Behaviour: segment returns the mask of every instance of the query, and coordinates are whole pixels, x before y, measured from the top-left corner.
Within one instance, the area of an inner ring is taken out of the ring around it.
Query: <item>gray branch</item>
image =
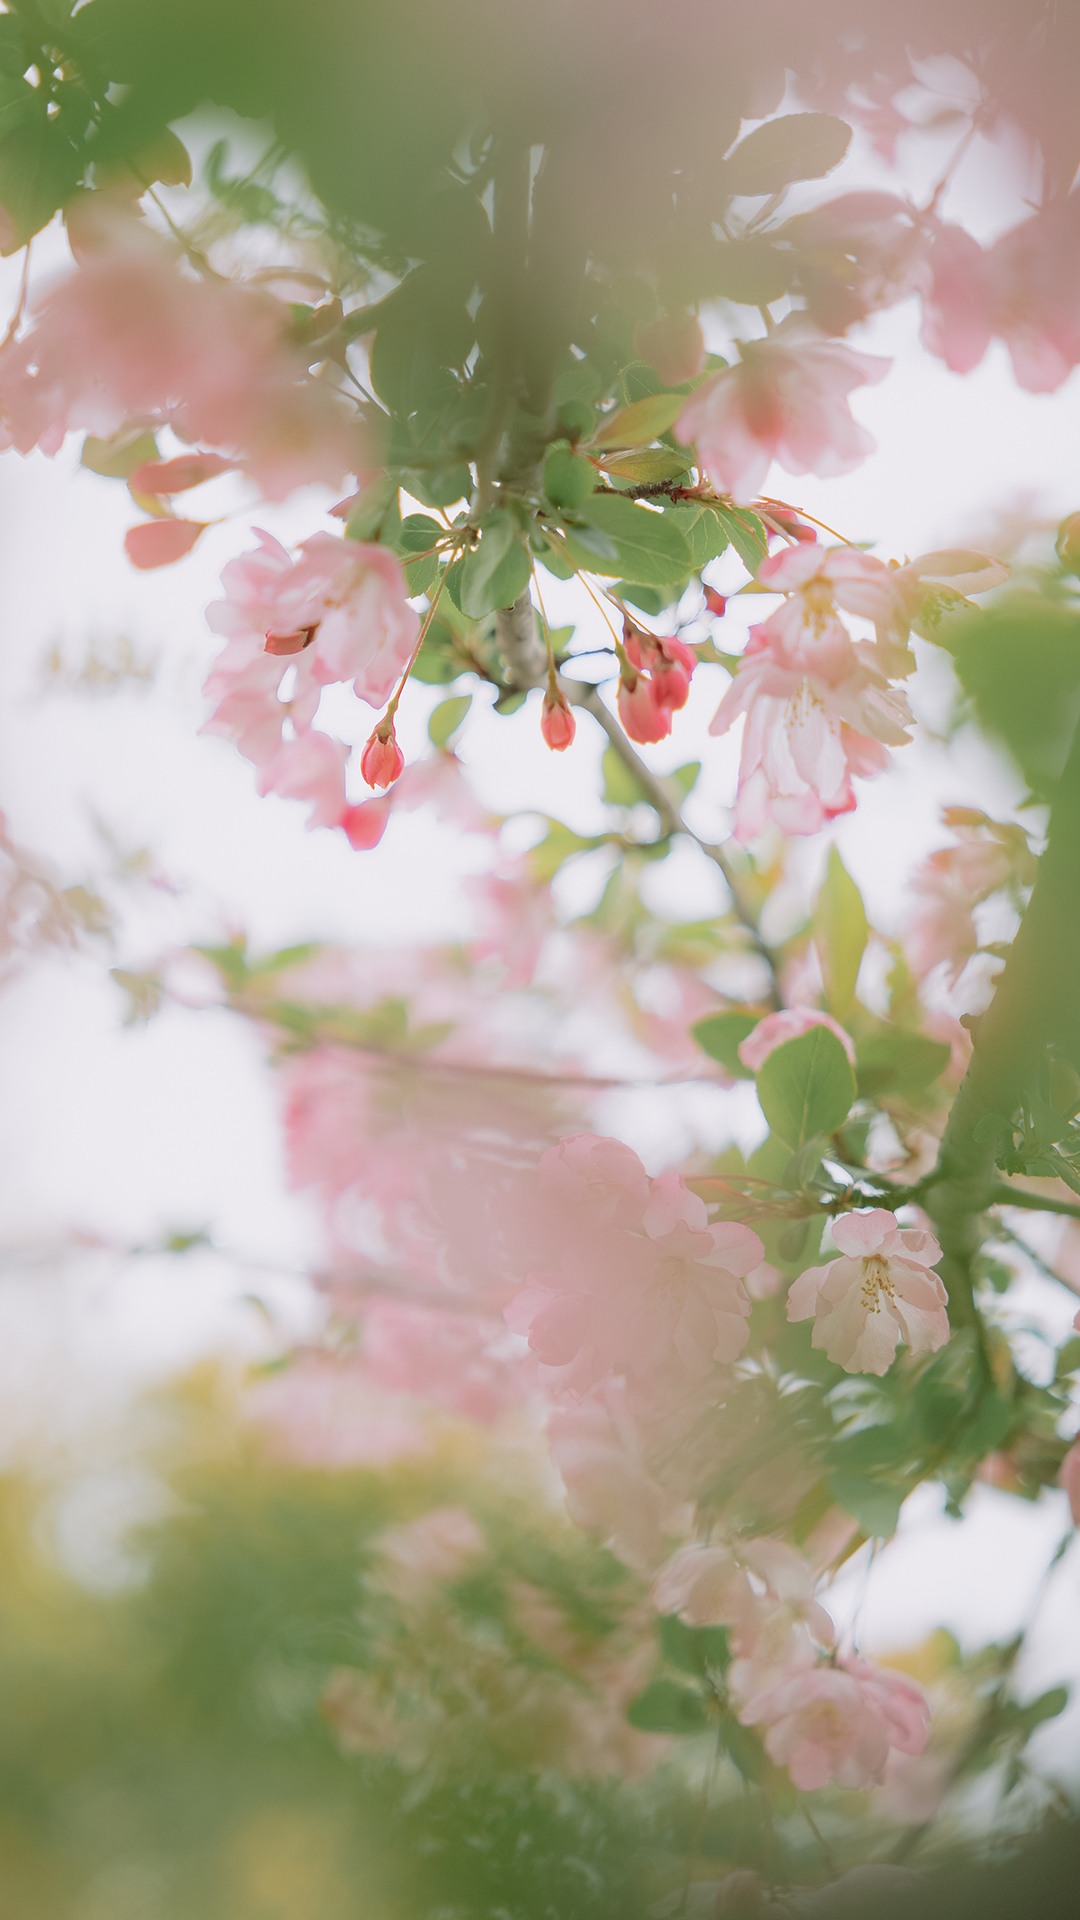
[[[545,684],[548,671],[547,649],[540,633],[530,593],[527,587],[512,606],[496,613],[496,641],[504,667],[506,683],[515,690],[524,691]]]

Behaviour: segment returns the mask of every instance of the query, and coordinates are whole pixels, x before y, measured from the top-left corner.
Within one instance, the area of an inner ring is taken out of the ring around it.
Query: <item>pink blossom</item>
[[[462,1312],[444,1311],[403,1301],[375,1297],[365,1311],[363,1325],[363,1357],[374,1383],[381,1388],[406,1394],[483,1425],[490,1425],[518,1406],[530,1385],[536,1364],[526,1355],[522,1357],[502,1324]]]
[[[796,1279],[789,1291],[787,1313],[791,1322],[815,1317],[812,1345],[850,1373],[865,1372],[883,1375],[891,1365],[898,1340],[903,1338],[913,1353],[936,1351],[949,1340],[946,1290],[932,1268],[941,1257],[941,1247],[926,1229],[898,1229],[893,1213],[879,1208],[842,1215],[833,1222],[832,1233],[842,1256],[823,1267],[809,1269]]]
[[[488,1549],[483,1531],[468,1511],[459,1505],[448,1505],[431,1510],[415,1521],[384,1531],[374,1543],[388,1565],[384,1579],[389,1590],[404,1598],[420,1583],[460,1580]]]
[[[911,968],[920,979],[940,963],[948,962],[950,977],[955,978],[979,944],[972,910],[978,903],[1013,879],[1026,886],[1034,881],[1035,864],[1025,835],[1020,829],[990,821],[985,815],[965,809],[946,809],[946,818],[957,834],[956,843],[932,853],[913,873],[909,885],[921,902],[904,932],[904,945]]]
[[[745,1702],[739,1716],[745,1725],[763,1725],[766,1750],[775,1764],[786,1766],[796,1787],[809,1792],[834,1780],[840,1787],[859,1789],[881,1782],[891,1747],[908,1753],[920,1753],[927,1739],[929,1710],[921,1690],[905,1677],[889,1669],[876,1669],[862,1659],[850,1658],[833,1665],[801,1669]]]
[[[825,1011],[808,1007],[793,1007],[765,1016],[739,1046],[738,1053],[743,1065],[755,1075],[775,1048],[819,1026],[827,1027],[840,1040],[851,1063],[855,1064],[854,1046],[847,1032]]]
[[[863,191],[836,196],[817,208],[794,217],[785,224],[784,237],[799,250],[799,284],[806,298],[808,315],[826,334],[839,334],[871,312],[894,306],[925,285],[924,245],[922,236],[913,223],[909,205],[892,193]],[[842,274],[836,273],[839,258],[845,263]]]
[[[740,1277],[761,1263],[761,1240],[747,1228],[728,1222],[710,1228],[704,1205],[673,1172],[651,1181],[639,1231],[632,1223],[636,1208],[622,1205],[623,1188],[609,1225],[585,1217],[564,1249],[557,1269],[529,1271],[526,1286],[506,1310],[511,1329],[527,1334],[531,1348],[546,1366],[561,1369],[567,1390],[582,1393],[609,1374],[624,1374],[640,1385],[662,1375],[665,1369],[691,1381],[707,1377],[715,1363],[734,1360],[746,1344],[750,1304]]]
[[[651,1571],[670,1548],[670,1537],[686,1529],[690,1518],[690,1506],[653,1478],[643,1454],[640,1432],[628,1405],[625,1384],[609,1380],[602,1390],[579,1404],[556,1408],[548,1424],[550,1454],[565,1485],[568,1515],[576,1526],[598,1537],[624,1563],[642,1574]]]
[[[314,628],[310,669],[318,685],[351,680],[358,697],[380,707],[391,694],[413,652],[419,632],[419,616],[407,604],[407,586],[398,560],[385,548],[319,532],[300,543],[301,558],[295,562],[271,536],[256,530],[261,547],[227,564],[221,577],[229,598],[210,604],[206,618],[214,631],[262,648],[268,635],[288,635]]]
[[[350,750],[348,745],[314,729],[283,743],[274,757],[261,765],[257,785],[260,795],[274,793],[283,798],[299,799],[310,803],[312,810],[307,823],[309,829],[342,825],[346,806],[344,771]]]
[[[150,570],[176,562],[190,552],[208,523],[198,523],[182,519],[168,517],[148,520],[129,529],[123,541],[128,560],[139,570]]]
[[[971,235],[958,226],[936,222],[926,238],[924,258],[922,344],[956,373],[967,374],[982,360],[991,339],[991,291],[987,256]]]
[[[790,596],[765,622],[752,628],[745,654],[711,724],[710,734],[723,734],[745,712],[734,835],[744,842],[754,837],[770,819],[786,834],[815,833],[828,819],[855,806],[850,776],[876,774],[889,762],[884,746],[905,744],[911,715],[904,694],[890,687],[871,643],[855,644],[836,613],[837,603],[872,618],[885,617],[900,603],[887,568],[850,548],[825,549],[802,543],[770,558],[761,569],[761,578]]]
[[[756,1636],[758,1607],[746,1571],[728,1546],[696,1543],[679,1549],[659,1572],[652,1586],[652,1603],[660,1614],[676,1614],[688,1624],[699,1626],[724,1624],[733,1628],[735,1648],[752,1645]]]
[[[682,444],[695,445],[702,468],[717,489],[746,505],[758,496],[774,459],[790,473],[832,477],[855,468],[874,448],[873,438],[852,417],[847,396],[855,386],[882,380],[891,362],[859,353],[819,332],[802,314],[790,314],[766,340],[740,344],[741,363],[714,375],[693,392],[675,425],[676,436]]]
[[[469,951],[474,962],[495,961],[502,966],[504,988],[524,987],[535,974],[545,940],[553,925],[550,887],[537,881],[526,859],[520,865],[466,880],[465,891],[479,910],[480,932]]]
[[[219,450],[253,477],[268,497],[281,499],[298,485],[318,480],[334,486],[363,459],[360,428],[328,386],[309,379],[303,354],[293,341],[290,308],[264,291],[192,276],[172,248],[146,230],[129,234],[125,247],[106,246],[48,292],[37,304],[34,326],[20,339],[0,349],[0,408],[7,423],[7,444],[54,454],[69,430],[79,428],[105,438],[131,420],[151,428],[169,424],[187,441]]]

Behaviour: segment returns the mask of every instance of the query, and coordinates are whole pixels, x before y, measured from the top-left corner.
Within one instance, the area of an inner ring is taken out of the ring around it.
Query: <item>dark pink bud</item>
[[[576,731],[575,720],[565,696],[556,688],[549,688],[544,697],[541,721],[541,732],[548,746],[554,751],[564,752],[573,741]]]
[[[656,685],[649,675],[642,673],[620,679],[617,697],[617,706],[620,719],[629,738],[640,744],[654,743],[666,737],[671,731],[671,709],[658,702]]]
[[[372,787],[388,788],[400,775],[405,767],[404,757],[397,743],[392,722],[388,726],[384,721],[372,734],[366,744],[361,757],[361,773],[367,784]]]

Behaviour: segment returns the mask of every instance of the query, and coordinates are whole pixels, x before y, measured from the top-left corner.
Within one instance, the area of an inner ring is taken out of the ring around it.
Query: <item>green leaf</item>
[[[720,1739],[731,1760],[745,1780],[761,1784],[766,1780],[772,1770],[759,1735],[752,1729],[743,1726],[733,1714],[725,1712],[720,1720],[719,1733]]]
[[[629,807],[647,799],[633,773],[613,747],[609,746],[604,752],[602,763],[604,783],[602,796],[605,803],[616,806]]]
[[[851,127],[835,116],[823,113],[801,113],[767,121],[749,134],[728,157],[723,168],[725,186],[730,194],[761,196],[776,194],[791,183],[823,177],[839,164],[846,153],[852,137]]]
[[[856,1521],[861,1532],[870,1537],[891,1538],[896,1531],[900,1510],[904,1496],[902,1490],[886,1486],[857,1474],[838,1473],[829,1476],[828,1485],[835,1502]]]
[[[634,452],[607,457],[603,463],[603,471],[608,477],[633,486],[652,486],[675,480],[688,473],[687,456],[661,448],[646,448]]]
[[[821,1025],[773,1049],[757,1075],[758,1098],[771,1130],[785,1140],[796,1151],[817,1135],[832,1133],[844,1123],[856,1093],[854,1074],[844,1048],[834,1032]]]
[[[87,435],[80,456],[80,464],[89,470],[104,477],[127,480],[141,464],[159,459],[160,455],[154,435],[137,429],[124,428],[106,440]]]
[[[545,839],[529,851],[528,860],[536,878],[542,882],[550,880],[566,860],[578,853],[591,850],[605,843],[605,836],[583,837],[559,821],[551,820]]]
[[[574,452],[565,444],[556,443],[549,448],[544,462],[543,485],[546,496],[555,506],[570,509],[576,508],[594,491],[598,481],[597,470],[587,458]]]
[[[679,787],[684,796],[689,795],[695,785],[700,774],[702,762],[694,761],[672,770],[667,778]]]
[[[681,510],[676,510],[679,521],[688,533],[694,570],[698,572],[712,560],[723,554],[730,543],[729,533],[718,512],[712,506],[706,506],[692,521],[688,530],[682,520]]]
[[[701,1694],[670,1680],[656,1679],[631,1701],[627,1709],[627,1721],[641,1731],[689,1735],[698,1733],[708,1728],[709,1720],[705,1702]]]
[[[428,736],[436,747],[445,747],[452,736],[462,724],[472,704],[472,694],[450,698],[440,703],[433,711],[428,722]]]
[[[377,541],[392,504],[396,502],[398,491],[397,483],[386,474],[368,484],[346,525],[346,536],[354,541],[363,542]]]
[[[602,423],[592,443],[597,450],[639,447],[653,441],[671,428],[686,404],[686,396],[674,393],[657,393],[635,401]]]
[[[826,998],[831,1012],[841,1018],[854,1003],[857,978],[869,931],[861,894],[845,868],[836,845],[830,848],[826,876],[819,890],[813,918],[813,935],[824,982]]]
[[[528,585],[531,574],[530,555],[520,539],[516,517],[506,509],[496,509],[482,522],[480,543],[465,560],[461,580],[461,610],[471,619],[478,619],[494,610],[511,606]]]
[[[919,1090],[931,1084],[949,1064],[951,1053],[949,1045],[900,1028],[883,1028],[859,1040],[856,1049],[858,1086],[860,1094],[866,1097],[875,1097],[882,1094],[905,1094]]]
[[[665,1659],[682,1671],[703,1677],[709,1668],[724,1674],[732,1658],[727,1631],[722,1627],[693,1627],[683,1622],[677,1614],[660,1616],[657,1625],[661,1649]]]
[[[615,546],[612,562],[605,561],[599,566],[587,557],[583,564],[595,571],[614,574],[648,586],[671,586],[685,579],[692,568],[689,543],[673,518],[611,492],[592,495],[580,508],[581,516]],[[583,544],[579,530],[568,530],[568,545]]]
[[[708,1056],[716,1060],[732,1075],[739,1078],[754,1078],[753,1074],[744,1066],[738,1056],[737,1048],[760,1021],[761,1015],[732,1011],[709,1014],[691,1026],[690,1031],[697,1043]]]
[[[653,617],[658,616],[671,601],[672,593],[621,580],[616,583],[615,591],[618,597]]]
[[[765,528],[759,517],[747,508],[717,506],[712,509],[739,556],[751,574],[755,574],[769,553]]]

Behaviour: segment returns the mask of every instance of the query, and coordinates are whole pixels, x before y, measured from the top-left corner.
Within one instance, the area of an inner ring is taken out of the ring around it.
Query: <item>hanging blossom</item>
[[[1077,245],[1080,206],[1074,193],[1007,231],[986,251],[964,229],[944,222],[930,222],[920,289],[923,300],[922,342],[954,372],[969,373],[981,362],[993,337],[1001,338],[1008,350],[1017,384],[1030,392],[1056,392],[1080,360],[1080,250]]]
[[[132,221],[119,243],[89,258],[36,302],[33,325],[23,337],[0,349],[0,445],[55,454],[69,431],[77,428],[104,439],[130,424],[151,430],[170,425],[185,441],[217,449],[254,479],[266,497],[279,500],[299,486],[317,481],[333,486],[367,466],[359,421],[326,384],[311,380],[289,307],[264,290],[194,276],[171,244]]]
[[[833,1222],[832,1233],[841,1257],[822,1267],[811,1268],[798,1277],[789,1290],[787,1312],[789,1321],[815,1318],[812,1345],[850,1373],[885,1374],[892,1363],[898,1341],[903,1339],[913,1353],[934,1352],[947,1343],[950,1333],[945,1287],[931,1268],[943,1257],[939,1243],[927,1229],[898,1229],[893,1213],[876,1208],[841,1216]]]
[[[381,838],[389,811],[384,801],[378,814],[347,805],[344,772],[351,750],[313,725],[324,685],[350,681],[354,692],[373,707],[385,703],[408,664],[419,633],[419,617],[407,603],[407,587],[398,561],[387,549],[320,532],[301,543],[297,561],[271,535],[257,530],[259,548],[228,563],[221,578],[227,597],[209,605],[207,623],[228,641],[205,683],[204,693],[217,704],[203,731],[231,738],[258,770],[259,791],[307,800],[312,808],[309,825],[343,826],[356,846],[372,846]],[[398,765],[389,748],[377,770],[380,776]],[[294,679],[288,701],[281,700],[282,682],[290,672]]]
[[[619,717],[628,736],[639,744],[655,743],[670,734],[673,713],[686,705],[697,657],[690,646],[673,636],[656,636],[636,628],[627,619],[624,623],[623,646],[626,662],[620,677],[617,698]]]
[[[832,1781],[847,1789],[863,1789],[881,1782],[891,1749],[915,1755],[924,1749],[929,1731],[929,1706],[920,1689],[904,1675],[852,1656],[794,1672],[744,1703],[738,1716],[744,1724],[763,1727],[765,1749],[775,1764],[786,1766],[797,1789],[811,1791]]]
[[[829,819],[856,806],[851,776],[877,774],[888,764],[887,747],[906,744],[912,716],[904,694],[891,686],[872,643],[855,643],[838,615],[838,608],[888,625],[905,619],[903,598],[887,565],[856,549],[800,543],[766,560],[758,574],[762,583],[786,595],[784,602],[766,621],[752,628],[746,652],[709,728],[713,736],[727,732],[740,713],[747,716],[742,745],[734,829],[736,840],[749,841],[771,820],[785,834],[815,833]]]
[[[560,1370],[562,1386],[577,1396],[611,1376],[622,1376],[645,1390],[670,1374],[692,1382],[707,1377],[717,1362],[732,1362],[747,1344],[750,1301],[742,1280],[763,1261],[763,1243],[749,1228],[731,1222],[709,1227],[704,1204],[673,1171],[651,1180],[631,1150],[586,1134],[544,1155],[539,1174],[554,1203],[562,1195],[578,1213],[556,1269],[529,1271],[525,1287],[505,1310],[509,1327],[528,1336],[530,1346],[545,1366]]]
[[[853,470],[874,450],[875,440],[852,416],[847,396],[855,386],[881,381],[892,362],[860,353],[820,332],[802,313],[792,313],[763,341],[740,343],[740,364],[719,372],[694,391],[674,426],[679,443],[696,447],[701,467],[715,487],[743,505],[758,497],[774,459],[792,474],[831,477]]]

